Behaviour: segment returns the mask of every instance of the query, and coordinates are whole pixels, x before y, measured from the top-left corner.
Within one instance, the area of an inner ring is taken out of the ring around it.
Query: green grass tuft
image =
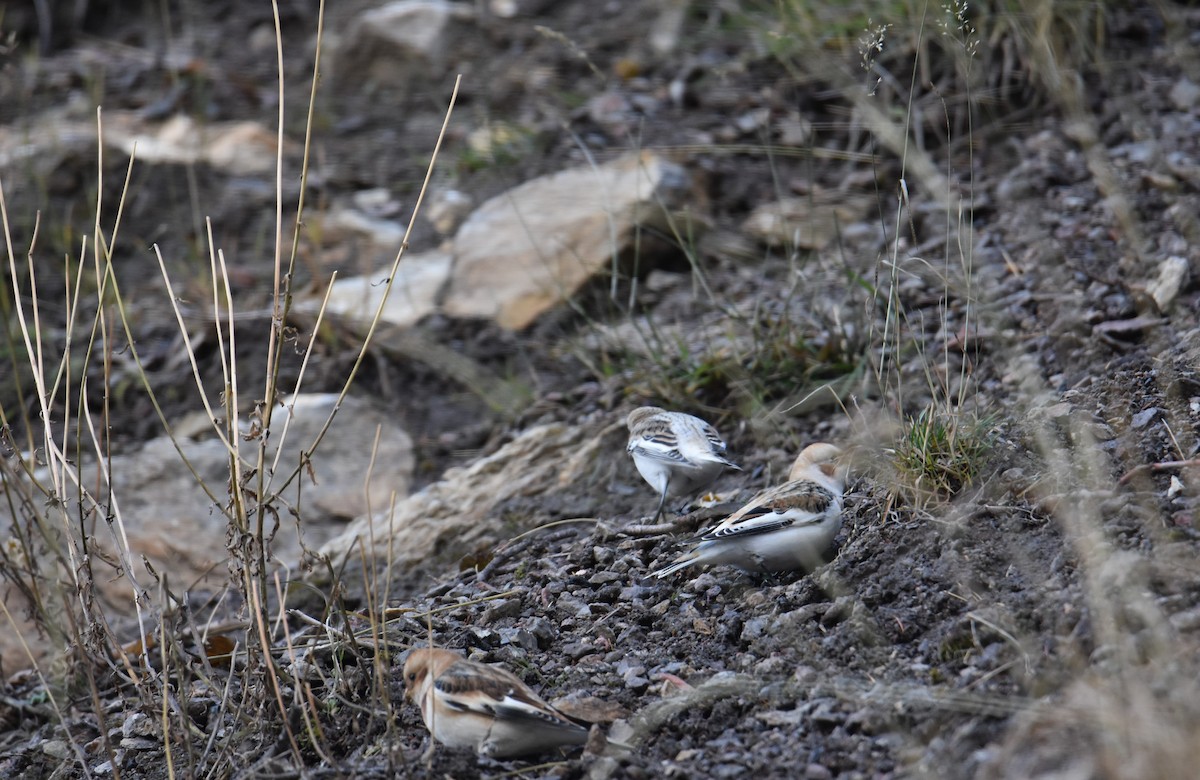
[[[896,464],[901,476],[901,490],[914,504],[925,506],[953,497],[975,481],[983,470],[992,447],[992,431],[995,425],[994,418],[971,413],[947,411],[944,407],[929,405],[905,422],[894,450]]]

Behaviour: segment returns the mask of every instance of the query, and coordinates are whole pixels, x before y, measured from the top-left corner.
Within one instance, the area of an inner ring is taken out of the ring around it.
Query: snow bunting
[[[664,568],[653,573],[660,579],[693,564],[731,564],[747,570],[768,572],[815,568],[821,561],[821,554],[833,540],[840,528],[843,494],[846,471],[834,461],[841,452],[834,444],[818,443],[804,448],[793,464],[786,484],[762,491],[735,513],[697,538],[692,549]]]
[[[667,411],[657,407],[647,406],[634,409],[626,418],[630,433],[627,451],[632,457],[639,473],[661,496],[654,518],[662,518],[667,497],[689,495],[713,482],[724,468],[741,468],[724,457],[726,445],[714,428],[703,420],[687,414]]]
[[[565,746],[582,745],[588,740],[589,730],[586,725],[562,713],[544,701],[514,675],[501,669],[468,660],[449,650],[434,648],[412,650],[403,669],[407,697],[419,705],[425,724],[436,741],[453,748],[469,747],[484,755],[496,758],[519,756]]]

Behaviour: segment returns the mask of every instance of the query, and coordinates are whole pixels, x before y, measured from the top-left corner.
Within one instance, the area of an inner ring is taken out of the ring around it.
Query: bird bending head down
[[[690,495],[712,483],[725,468],[741,469],[725,457],[726,445],[711,424],[691,415],[647,406],[635,409],[626,417],[630,435],[627,448],[639,473],[661,496],[654,516],[656,521],[663,516],[666,497]]]
[[[514,675],[502,669],[468,660],[451,651],[438,648],[422,648],[411,651],[403,670],[407,697],[419,706],[423,720],[434,740],[451,748],[470,748],[481,754],[497,758],[518,756],[586,743],[589,732],[588,725],[564,714],[542,699]]]
[[[842,450],[826,442],[807,446],[794,461],[787,483],[760,492],[736,512],[695,539],[691,548],[669,565],[655,572],[655,576],[661,578],[695,564],[731,564],[750,571],[771,572],[816,568],[822,561],[822,554],[832,543],[842,525],[842,502],[847,469],[837,462]]]

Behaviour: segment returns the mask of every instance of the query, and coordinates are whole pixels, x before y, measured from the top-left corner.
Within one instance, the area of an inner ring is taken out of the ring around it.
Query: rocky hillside
[[[46,14],[6,10],[0,109],[0,168],[12,268],[3,300],[11,369],[0,381],[5,440],[3,689],[0,775],[30,777],[502,776],[605,777],[1186,777],[1196,761],[1200,627],[1200,284],[1200,65],[1193,54],[1200,15],[1176,4],[1041,5],[1043,16],[957,6],[914,18],[896,4],[844,4],[417,0],[281,4],[282,90],[271,5],[258,2],[138,8],[96,0]],[[606,738],[543,762],[497,761],[445,748],[423,755],[429,736],[400,679],[406,649],[429,641],[511,670],[567,713],[600,723]],[[854,463],[840,535],[818,571],[764,576],[713,566],[652,579],[689,538],[783,478],[797,451],[814,440],[839,443]],[[716,425],[740,466],[659,525],[649,518],[658,499],[626,454],[625,414],[646,402],[699,415]]]

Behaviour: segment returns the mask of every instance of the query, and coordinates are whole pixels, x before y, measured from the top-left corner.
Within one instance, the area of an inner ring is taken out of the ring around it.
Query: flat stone
[[[454,238],[454,267],[442,308],[447,315],[461,318],[492,319],[505,329],[520,330],[531,324],[544,312],[565,302],[594,276],[611,271],[614,258],[620,258],[636,239],[641,226],[665,227],[664,207],[679,202],[690,181],[684,169],[650,152],[624,156],[602,166],[581,166],[529,181],[482,204],[463,224]]]

